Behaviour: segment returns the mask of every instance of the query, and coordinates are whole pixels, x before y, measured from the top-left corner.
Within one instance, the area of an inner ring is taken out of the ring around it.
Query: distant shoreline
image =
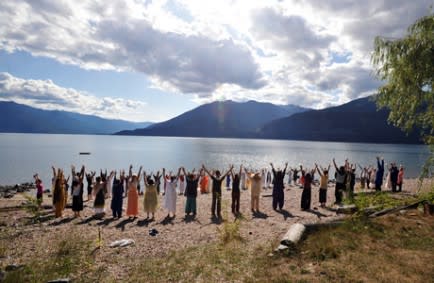
[[[337,140],[319,140],[297,139],[272,138],[250,137],[245,137],[239,136],[235,137],[207,136],[188,136],[166,135],[137,135],[133,134],[107,133],[94,133],[90,134],[86,133],[59,133],[37,132],[0,132],[0,135],[7,134],[34,135],[32,134],[41,135],[64,135],[81,136],[111,136],[134,137],[143,137],[166,138],[179,138],[194,139],[198,138],[209,139],[230,139],[253,140],[267,140],[286,141],[309,142],[313,142],[344,143],[369,144],[394,145],[417,145],[428,146],[422,142],[417,143],[409,142],[397,142],[393,143],[387,142],[379,142],[359,141]]]

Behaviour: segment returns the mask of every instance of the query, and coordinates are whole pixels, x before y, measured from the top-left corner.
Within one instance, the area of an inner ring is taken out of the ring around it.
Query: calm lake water
[[[283,167],[285,162],[294,167],[300,164],[311,168],[315,162],[324,166],[332,162],[334,156],[339,166],[346,158],[363,166],[375,163],[378,155],[383,156],[386,162],[394,161],[405,166],[407,178],[417,176],[428,154],[428,147],[421,145],[376,144],[296,141],[231,139],[195,138],[106,136],[88,135],[14,134],[0,134],[0,184],[13,184],[32,180],[33,173],[38,172],[44,183],[49,185],[51,177],[51,165],[64,168],[69,175],[71,163],[78,167],[84,164],[88,170],[111,169],[127,169],[130,164],[134,166],[133,170],[137,171],[140,164],[148,172],[163,168],[175,171],[180,166],[184,166],[188,169],[199,168],[202,163],[211,168],[227,169],[229,164],[238,165],[243,164],[249,168],[266,168],[271,161],[277,167]],[[90,152],[90,155],[79,155],[79,152]]]

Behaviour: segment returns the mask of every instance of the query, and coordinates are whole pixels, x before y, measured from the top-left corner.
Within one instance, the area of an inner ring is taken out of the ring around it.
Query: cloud
[[[49,110],[61,110],[99,116],[112,119],[121,119],[135,121],[146,121],[145,115],[147,104],[142,101],[137,101],[120,98],[102,97],[102,98],[94,96],[88,93],[79,91],[71,88],[64,88],[55,84],[49,80],[28,80],[16,77],[8,73],[2,72],[0,75],[0,100],[10,100],[33,107]]]
[[[210,93],[223,84],[236,84],[248,89],[259,89],[265,84],[258,66],[248,48],[230,39],[213,39],[200,34],[188,34],[157,29],[147,17],[133,14],[136,6],[119,1],[111,2],[104,6],[95,4],[88,6],[78,4],[71,10],[66,3],[54,1],[29,1],[30,5],[18,0],[13,6],[16,12],[12,12],[11,4],[5,3],[0,4],[0,17],[0,37],[5,39],[0,44],[0,48],[11,51],[24,50],[36,55],[47,56],[68,64],[78,65],[83,68],[126,70],[140,72],[167,84],[182,93]],[[146,13],[145,7],[140,6],[139,11]]]
[[[205,102],[223,98],[238,100],[252,99],[277,103],[292,103],[318,108],[336,104],[373,93],[380,83],[373,77],[370,62],[370,54],[375,36],[402,37],[408,26],[422,16],[428,14],[432,0],[409,1],[405,0],[368,0],[364,1],[348,0],[307,0],[257,1],[231,0],[207,1],[198,0],[132,1],[79,1],[17,0],[0,2],[0,50],[29,52],[34,56],[45,56],[67,64],[73,64],[85,69],[129,71],[144,73],[155,87],[169,92],[195,94],[197,101]],[[41,97],[34,101],[54,100],[50,103],[72,103],[72,99],[49,95],[47,99],[44,92],[38,92]],[[351,54],[343,60],[337,57]]]

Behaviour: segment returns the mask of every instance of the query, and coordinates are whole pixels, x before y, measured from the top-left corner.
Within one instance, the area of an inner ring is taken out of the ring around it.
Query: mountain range
[[[345,104],[320,110],[313,110],[292,105],[283,106],[253,101],[244,102],[222,101],[205,104],[164,122],[152,124],[148,122],[136,123],[120,120],[110,120],[94,116],[62,111],[52,111],[38,109],[12,102],[0,102],[0,111],[2,118],[0,122],[0,132],[27,133],[98,134],[106,134],[156,136],[213,137],[238,138],[285,139],[298,140],[385,143],[421,143],[416,131],[408,136],[400,130],[387,122],[388,110],[384,109],[378,110],[372,97],[368,97],[354,100]]]
[[[382,109],[378,110],[372,97],[364,97],[342,105],[321,110],[313,110],[300,113],[272,121],[263,126],[260,131],[258,137],[260,138],[323,141],[361,142],[374,143],[421,143],[417,131],[414,131],[408,136],[398,128],[388,123],[387,119],[389,114],[388,109]]]
[[[70,134],[110,134],[127,129],[133,129],[146,127],[151,124],[150,122],[136,123],[127,121],[106,119],[95,116],[63,111],[51,110],[43,110],[12,102],[6,101],[0,101],[0,111],[1,115],[0,126],[0,132],[13,133],[47,133]]]
[[[244,102],[242,103],[228,100],[226,101],[220,101],[202,105],[190,111],[184,113],[174,118],[164,122],[154,124],[146,128],[129,131],[122,131],[116,134],[123,135],[169,136],[208,137],[243,138],[256,137],[261,129],[265,124],[274,120],[309,110],[308,109],[293,105],[280,106],[269,103],[264,103],[253,101]]]
[[[119,132],[118,135],[173,136],[196,137],[224,137],[303,140],[322,141],[357,142],[378,143],[421,143],[416,131],[408,136],[400,130],[387,122],[389,111],[385,109],[378,110],[371,96],[365,98],[357,99],[342,105],[321,110],[314,110],[293,106],[280,106],[252,101],[241,103],[231,101],[215,102],[200,106],[179,116],[164,122],[154,124],[146,128]]]

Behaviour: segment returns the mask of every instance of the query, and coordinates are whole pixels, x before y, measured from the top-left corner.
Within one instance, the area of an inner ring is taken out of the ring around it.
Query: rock
[[[61,279],[57,279],[46,282],[48,283],[68,283],[72,281],[68,278],[59,278]]]
[[[124,247],[130,245],[134,245],[135,243],[136,242],[132,239],[120,239],[122,240],[118,240],[113,242],[109,245],[111,248],[118,247]]]

